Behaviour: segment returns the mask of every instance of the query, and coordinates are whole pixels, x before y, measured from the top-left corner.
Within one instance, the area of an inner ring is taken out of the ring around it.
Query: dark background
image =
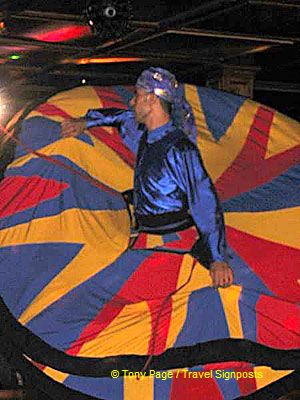
[[[169,1],[132,0],[128,13],[127,1],[119,0],[72,1],[66,0],[0,0],[0,19],[4,26],[0,34],[0,87],[7,100],[6,115],[30,100],[39,98],[59,90],[81,84],[82,77],[89,84],[134,83],[137,75],[148,65],[160,66],[172,70],[180,81],[205,85],[211,75],[221,71],[227,65],[253,69],[255,76],[253,92],[254,100],[267,104],[300,121],[300,79],[299,75],[300,59],[300,0],[201,0]],[[94,12],[93,21],[97,26],[97,35],[90,31],[86,10],[90,4]],[[105,59],[112,62],[97,64],[76,64],[77,60],[90,57]],[[143,59],[135,62],[115,62],[111,58],[135,57]],[[111,5],[117,12],[114,18],[103,17],[103,12]],[[17,54],[20,59],[10,59]],[[130,24],[126,27],[129,18]]]

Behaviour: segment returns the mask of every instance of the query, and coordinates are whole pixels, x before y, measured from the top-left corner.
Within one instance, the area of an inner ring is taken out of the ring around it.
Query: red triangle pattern
[[[235,250],[251,269],[277,297],[296,303],[300,301],[300,287],[297,281],[299,278],[300,250],[288,246],[283,244],[280,244],[256,237],[228,226],[227,227],[227,239],[230,246]]]
[[[71,116],[60,108],[53,104],[49,103],[43,103],[36,108],[36,111],[46,116],[60,116],[66,119],[72,118],[71,117]]]
[[[135,156],[127,146],[123,143],[122,139],[119,134],[117,128],[113,129],[113,134],[109,135],[103,128],[99,127],[91,128],[91,133],[100,140],[117,153],[129,166],[133,168],[135,164]],[[103,108],[114,108],[127,109],[126,104],[125,106],[123,100],[119,94],[110,88],[106,87],[94,87],[94,91],[95,90],[103,105]]]
[[[241,151],[231,165],[216,182],[216,186],[220,199],[224,201],[257,187],[271,180],[292,166],[298,164],[300,157],[300,145],[269,158],[265,159],[271,126],[275,112],[262,106],[259,106],[250,128],[248,136]]]
[[[118,293],[104,307],[90,324],[86,326],[79,337],[72,345],[67,354],[77,355],[84,343],[93,339],[113,321],[122,310],[125,305],[136,303],[142,301],[147,301],[151,315],[152,331],[152,335],[149,345],[149,351],[153,354],[158,354],[164,351],[171,318],[172,304],[168,297],[171,293],[175,291],[182,262],[182,256],[175,254],[170,254],[154,253],[142,262],[139,267],[125,283]]]
[[[287,349],[295,349],[300,348],[300,310],[299,305],[266,296],[261,296],[256,305],[257,317],[257,336],[258,342],[274,348]]]
[[[1,183],[0,192],[1,203],[0,206],[0,218],[3,218],[36,206],[40,203],[54,198],[59,196],[63,191],[70,186],[66,183],[57,181],[53,179],[47,179],[36,176],[27,177],[23,176],[9,176],[4,178]]]

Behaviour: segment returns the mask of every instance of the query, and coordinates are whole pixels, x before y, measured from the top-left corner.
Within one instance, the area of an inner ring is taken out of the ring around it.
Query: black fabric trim
[[[5,341],[10,341],[23,353],[35,361],[42,364],[67,373],[75,375],[95,377],[109,377],[112,369],[138,371],[142,370],[149,356],[131,355],[115,356],[100,358],[94,358],[70,356],[52,347],[15,320],[1,299],[0,306],[0,333]],[[190,367],[197,365],[217,362],[236,361],[250,362],[254,364],[270,366],[275,369],[300,369],[300,350],[282,350],[274,349],[242,339],[223,339],[177,348],[172,348],[157,356],[153,356],[148,369],[164,370],[177,368]]]
[[[126,203],[128,207],[131,205],[133,205],[133,189],[129,189],[123,192],[122,193],[123,196]]]
[[[163,228],[164,225],[176,224],[177,223],[186,223],[188,219],[190,226],[194,224],[192,219],[185,210],[181,210],[183,211],[164,213],[165,214],[149,215],[136,215],[136,217],[139,223],[143,226],[153,228]]]
[[[272,383],[266,386],[250,395],[241,397],[235,400],[277,400],[280,396],[287,395],[287,393],[300,388],[300,371],[296,371],[284,377],[279,380]]]
[[[0,339],[2,344],[1,349],[1,353],[10,365],[12,367],[21,374],[24,381],[24,385],[30,388],[33,392],[34,398],[31,397],[32,400],[39,400],[44,399],[43,393],[55,400],[61,399],[68,400],[106,400],[96,397],[90,396],[78,391],[69,388],[62,384],[55,381],[46,375],[24,357],[20,349],[6,337],[0,335]]]
[[[139,232],[144,232],[148,233],[161,235],[183,230],[188,228],[194,225],[192,217],[188,214],[186,210],[161,214],[155,215],[141,215],[135,214],[135,220],[137,224]],[[122,193],[124,199],[126,203],[127,209],[130,217],[131,225],[132,227],[133,217],[130,208],[133,204],[133,189],[129,189]]]
[[[36,361],[67,373],[84,376],[109,376],[109,372],[113,369],[129,369],[137,371],[142,369],[148,357],[144,356],[121,356],[96,359],[69,356],[64,353],[53,348],[16,321],[0,297],[0,328],[1,352],[9,363],[21,373],[26,383],[35,386],[43,392],[48,394],[54,400],[60,399],[69,400],[101,400],[70,389],[48,377],[23,357],[22,352]],[[300,369],[300,350],[277,350],[244,340],[224,339],[182,348],[168,350],[160,356],[154,356],[149,368],[154,369],[169,369],[168,365],[178,364],[179,368],[205,363],[227,361],[246,361],[261,365],[268,365],[278,369]],[[249,396],[239,398],[239,400],[272,400],[294,388],[299,388],[300,372],[295,372]],[[30,104],[23,112],[14,127],[18,137],[18,129],[25,117],[37,106],[46,101],[54,95],[63,91],[72,89],[72,87],[66,87],[59,92],[55,91],[51,94]],[[295,381],[296,378],[297,384],[292,386],[284,384],[285,388],[280,390],[279,386],[286,382]],[[13,141],[9,141],[12,147],[9,158],[13,156],[15,145]],[[0,172],[3,173],[9,161],[4,161]],[[273,397],[270,397],[269,389],[273,389]]]
[[[22,356],[14,346],[13,350],[6,340],[5,345],[7,346],[2,346],[2,352],[6,357],[8,362],[14,366],[21,374],[25,382],[25,386],[32,386],[34,389],[34,396],[31,400],[39,400],[44,399],[43,394],[48,395],[47,399],[51,399],[56,400],[60,398],[68,400],[101,400],[101,399],[86,395],[80,392],[68,388],[63,385],[56,382],[42,373]],[[235,400],[273,400],[278,399],[278,396],[285,394],[292,390],[300,388],[300,371],[295,372],[290,374],[250,395],[241,397]],[[113,399],[105,399],[109,400]]]

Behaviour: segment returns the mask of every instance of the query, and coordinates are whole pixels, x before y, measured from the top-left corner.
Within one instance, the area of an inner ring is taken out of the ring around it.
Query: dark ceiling
[[[86,16],[88,1],[47,0],[0,0],[2,28],[0,35],[0,52],[1,86],[17,96],[19,105],[26,100],[46,95],[56,90],[80,84],[83,77],[90,84],[133,83],[138,73],[148,65],[162,66],[171,69],[181,81],[204,84],[213,71],[220,70],[226,65],[236,65],[252,68],[256,71],[255,94],[259,100],[266,92],[271,99],[285,95],[299,97],[294,107],[299,109],[300,83],[299,69],[300,65],[300,0],[228,0],[168,1],[133,0],[131,24],[126,32],[119,29],[124,23],[123,11],[128,1],[111,0],[111,5],[117,10],[114,18],[100,17],[97,36],[91,32]],[[107,0],[93,2],[101,12],[108,4]],[[119,62],[122,57],[138,59],[134,61]],[[97,57],[97,63],[90,62]]]

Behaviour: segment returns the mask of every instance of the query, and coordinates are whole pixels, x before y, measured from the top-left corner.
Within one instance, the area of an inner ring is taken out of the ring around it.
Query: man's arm
[[[66,137],[73,137],[77,136],[82,133],[87,129],[87,121],[83,118],[79,118],[75,119],[71,119],[65,120],[61,123],[61,136]]]
[[[137,129],[136,123],[134,121],[134,115],[132,111],[113,108],[106,109],[93,109],[89,110],[84,117],[80,118],[66,120],[62,122],[61,127],[61,135],[65,137],[69,137],[76,136],[84,132],[84,130],[97,126],[114,126],[119,128],[121,135],[125,134],[127,129]]]
[[[219,203],[214,186],[206,171],[197,148],[194,144],[184,140],[175,146],[171,151],[172,168],[174,172],[180,187],[186,193],[188,205],[191,215],[201,235],[200,241],[201,245],[194,248],[202,251],[206,251],[211,275],[214,287],[225,287],[231,285],[233,281],[233,273],[226,261],[225,252],[226,246],[225,233],[225,229],[222,212]],[[199,259],[201,258],[201,254],[199,254]]]

